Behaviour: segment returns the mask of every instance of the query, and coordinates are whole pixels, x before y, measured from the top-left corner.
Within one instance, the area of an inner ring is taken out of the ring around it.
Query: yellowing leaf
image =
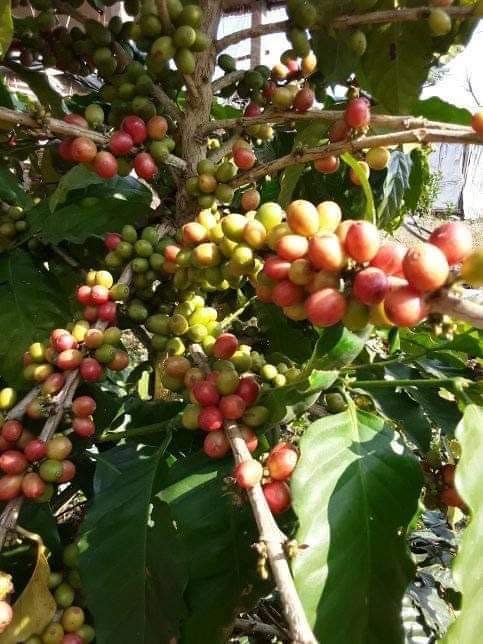
[[[56,608],[56,603],[48,588],[48,581],[50,570],[45,554],[46,548],[40,543],[38,549],[36,565],[30,580],[13,606],[13,619],[9,626],[0,636],[0,644],[15,644],[26,639],[35,633],[41,633],[53,618]]]

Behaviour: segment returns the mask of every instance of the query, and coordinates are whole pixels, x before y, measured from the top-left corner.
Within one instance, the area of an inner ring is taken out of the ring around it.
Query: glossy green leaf
[[[432,61],[433,43],[429,32],[429,28],[425,21],[418,22],[385,24],[374,26],[371,31],[366,52],[362,58],[362,65],[365,76],[364,86],[375,98],[381,106],[381,111],[388,111],[395,114],[404,114],[411,110],[419,97],[422,86],[427,77]]]
[[[11,9],[11,0],[0,0],[0,58],[3,58],[7,52],[13,37],[13,23]]]
[[[402,597],[414,570],[406,545],[404,530],[416,510],[421,486],[421,475],[417,461],[407,452],[395,433],[378,416],[357,411],[351,406],[346,412],[318,420],[309,427],[300,441],[300,459],[291,481],[293,505],[300,524],[295,538],[304,547],[293,561],[295,583],[307,615],[317,637],[332,644],[388,642],[403,643],[401,612]]]
[[[177,559],[179,545],[168,507],[152,496],[163,453],[163,449],[123,447],[104,452],[99,466],[98,493],[88,511],[82,527],[80,543],[80,568],[85,596],[96,623],[96,640],[101,644],[142,642],[146,644],[160,644],[172,642],[172,638],[178,635],[180,620],[184,613],[183,592],[186,580],[182,565]],[[106,468],[110,472],[107,480],[103,472]]]
[[[444,644],[458,644],[478,642],[483,631],[483,617],[481,609],[483,598],[483,572],[481,566],[480,556],[483,546],[483,494],[481,482],[481,465],[483,458],[483,409],[476,405],[469,405],[456,431],[456,436],[461,446],[461,457],[456,469],[455,481],[457,490],[467,505],[471,513],[470,523],[464,530],[458,554],[453,564],[453,576],[463,596],[461,611],[444,640]]]
[[[46,339],[53,328],[65,325],[72,315],[67,302],[63,297],[57,279],[40,266],[35,263],[32,257],[21,248],[0,257],[0,327],[5,331],[0,336],[0,373],[11,386],[25,385],[25,381],[21,377],[23,353],[32,342]]]
[[[189,580],[184,597],[189,611],[182,630],[182,643],[191,644],[223,644],[228,640],[235,619],[240,612],[250,609],[268,588],[267,584],[261,581],[256,571],[256,556],[251,546],[258,539],[255,524],[248,504],[230,494],[224,482],[225,477],[231,475],[233,460],[213,461],[200,452],[173,465],[162,483],[162,488],[158,495],[169,507],[183,546],[184,561],[189,573]]]
[[[365,196],[366,202],[364,217],[364,219],[372,223],[376,223],[376,214],[374,200],[371,187],[368,180],[360,166],[358,160],[349,153],[345,153],[340,156],[344,162],[349,165],[357,176],[361,185],[362,190]]]
[[[270,352],[278,352],[299,363],[304,362],[309,359],[312,353],[314,344],[317,339],[316,333],[310,328],[304,329],[300,325],[288,319],[283,313],[280,308],[272,304],[265,304],[257,301],[254,305],[258,323],[263,334],[270,342]]]
[[[370,332],[369,328],[365,331],[356,334],[350,331],[345,327],[341,325],[338,325],[322,330],[306,369],[308,373],[312,368],[323,370],[340,368],[351,364],[363,349]]]
[[[51,86],[47,75],[41,71],[35,71],[28,69],[20,64],[9,61],[7,65],[20,79],[26,83],[37,97],[40,103],[56,118],[61,118],[65,112],[63,99]]]
[[[401,212],[406,192],[409,188],[409,181],[412,164],[410,155],[398,150],[396,150],[391,153],[390,161],[384,182],[382,198],[377,210],[377,220],[378,226],[387,230],[393,230],[400,226],[402,213]]]
[[[416,116],[421,116],[430,120],[440,121],[462,125],[471,125],[471,112],[465,109],[447,102],[440,98],[435,96],[424,100],[420,100],[413,106],[412,113]]]

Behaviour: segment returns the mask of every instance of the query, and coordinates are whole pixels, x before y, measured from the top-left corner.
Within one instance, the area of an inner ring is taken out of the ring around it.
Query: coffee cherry
[[[378,171],[385,169],[389,165],[390,157],[390,152],[387,148],[381,147],[377,147],[369,150],[366,155],[366,161],[370,169]]]
[[[109,251],[115,251],[122,239],[120,235],[116,233],[108,233],[104,241],[105,245]]]
[[[79,350],[75,349],[68,349],[58,354],[56,361],[56,366],[63,370],[70,370],[78,368],[81,363],[83,358],[82,354]]]
[[[314,169],[323,174],[332,174],[338,171],[340,166],[340,159],[333,155],[326,155],[314,161]]]
[[[466,506],[463,500],[456,489],[453,487],[448,487],[442,491],[440,495],[440,499],[441,503],[450,507],[458,507],[464,510]]]
[[[203,445],[203,450],[208,457],[215,459],[222,459],[230,450],[230,444],[224,432],[225,431],[212,431],[206,435]]]
[[[147,137],[147,129],[145,124],[143,120],[137,116],[131,115],[124,118],[121,124],[122,130],[130,135],[134,144],[138,145],[144,142]]]
[[[7,450],[0,455],[0,468],[4,473],[14,475],[23,473],[26,469],[28,465],[28,462],[23,453],[17,450]]]
[[[242,462],[237,465],[234,471],[234,478],[239,486],[245,489],[251,489],[261,481],[263,474],[263,467],[258,461],[251,459]]]
[[[412,287],[421,292],[428,292],[436,290],[442,286],[447,280],[449,273],[448,263],[444,254],[439,248],[429,243],[422,243],[417,246],[407,251],[403,261],[403,268],[404,276]]]
[[[227,359],[231,358],[240,345],[236,336],[230,333],[222,333],[216,340],[213,349],[213,355],[218,359]]]
[[[355,277],[353,285],[353,295],[361,302],[369,306],[383,301],[389,288],[388,281],[386,275],[381,269],[374,267],[369,267],[358,272]]]
[[[281,237],[276,246],[277,253],[279,257],[290,262],[303,257],[306,255],[310,244],[305,236],[294,234],[289,234]]]
[[[349,101],[346,107],[344,115],[344,119],[347,125],[351,128],[357,129],[367,127],[370,121],[370,106],[368,101],[364,98],[354,98]]]
[[[46,445],[45,441],[38,439],[34,439],[27,443],[24,449],[24,454],[29,462],[34,462],[42,460],[46,456],[47,452]]]
[[[233,158],[235,165],[239,168],[243,170],[249,170],[255,165],[256,161],[256,157],[253,151],[242,148],[238,148],[233,153]]]
[[[260,387],[256,380],[253,377],[247,376],[240,379],[237,387],[235,393],[244,400],[247,406],[251,406],[255,403],[259,393]]]
[[[94,382],[102,379],[104,374],[103,369],[99,362],[93,358],[84,358],[81,362],[79,368],[79,372],[82,379],[88,382]]]
[[[367,180],[370,175],[370,169],[368,164],[364,161],[358,161],[358,166]],[[362,184],[361,180],[353,168],[351,168],[349,174],[350,181],[357,186],[361,186]]]
[[[461,268],[460,276],[461,280],[473,287],[479,287],[483,286],[483,249],[479,249],[474,251],[465,259]]]
[[[142,153],[137,154],[134,160],[134,168],[136,172],[139,177],[149,181],[155,178],[158,173],[158,168],[153,158],[150,154],[145,152],[140,152]]]
[[[303,287],[293,283],[289,280],[283,280],[276,285],[272,291],[272,300],[277,306],[284,307],[292,306],[303,301],[305,296],[304,288]]]
[[[440,8],[434,8],[436,9],[431,9],[428,21],[432,35],[437,36],[443,36],[447,34],[451,31],[452,25],[451,17],[449,16],[447,12]]]
[[[199,404],[205,407],[217,405],[219,401],[220,397],[216,385],[206,380],[199,382],[195,383],[192,390],[194,397]]]
[[[396,275],[402,273],[402,262],[407,251],[406,247],[402,243],[391,241],[389,241],[382,244],[374,257],[370,262],[371,266],[378,268],[388,275]]]
[[[96,155],[93,161],[93,166],[98,175],[102,178],[106,179],[110,179],[118,174],[118,163],[114,155],[107,151],[99,151]]]
[[[63,582],[55,589],[54,595],[56,602],[58,606],[63,608],[67,608],[73,604],[75,594],[73,588],[67,583]]]
[[[89,329],[84,339],[84,342],[87,348],[91,349],[95,349],[99,347],[103,342],[103,332],[99,329]]]
[[[73,160],[78,163],[89,163],[93,161],[97,153],[97,146],[92,140],[86,137],[76,137],[72,142],[70,148],[70,152]]]
[[[84,612],[81,607],[75,606],[70,606],[63,612],[61,622],[63,627],[66,632],[71,633],[76,631],[84,624],[85,618]]]
[[[307,237],[314,235],[319,230],[319,216],[316,207],[308,201],[300,199],[290,203],[286,210],[287,220],[291,230],[295,233]]]
[[[481,135],[483,135],[483,111],[480,111],[473,114],[472,117],[471,125],[475,132],[476,132]]]
[[[201,409],[198,416],[197,421],[199,428],[205,431],[211,432],[220,430],[223,426],[223,415],[219,408],[213,405],[214,406],[207,406]]]
[[[219,402],[219,409],[224,418],[231,420],[236,420],[242,417],[245,411],[246,407],[246,403],[243,398],[235,394],[230,394],[221,398]]]
[[[258,436],[254,433],[252,429],[246,426],[240,426],[239,429],[242,436],[246,443],[248,449],[251,454],[257,449],[258,443]]]
[[[91,298],[91,287],[87,285],[81,285],[78,289],[76,293],[76,297],[78,302],[81,304],[86,305],[90,304]]]
[[[133,139],[127,132],[123,131],[117,131],[112,134],[109,144],[109,148],[114,156],[122,156],[126,155],[130,153],[134,145]]]
[[[45,492],[46,488],[46,484],[40,477],[37,473],[31,472],[25,475],[22,482],[22,491],[25,497],[29,499],[36,499],[42,496]]]
[[[272,513],[277,514],[284,512],[290,507],[291,501],[290,489],[286,483],[282,481],[274,481],[263,485],[263,492],[268,505]]]
[[[259,207],[261,197],[259,192],[255,189],[251,189],[246,191],[242,194],[241,201],[241,205],[244,211],[248,211],[255,210]]]
[[[12,608],[9,603],[3,600],[0,600],[0,633],[2,633],[10,623],[13,618],[13,612]]]
[[[298,91],[294,99],[293,103],[293,107],[296,111],[301,112],[305,112],[309,110],[313,105],[315,100],[315,94],[310,88],[306,87]]]
[[[247,105],[244,112],[244,116],[251,117],[259,116],[262,112],[262,110],[260,106],[253,102],[251,102],[247,104]]]
[[[438,247],[445,255],[449,265],[461,263],[471,253],[472,247],[472,236],[471,229],[465,224],[461,222],[449,222],[440,226],[434,230],[429,239],[430,243]]]
[[[347,261],[342,245],[336,235],[331,233],[314,236],[309,242],[308,249],[308,257],[313,267],[330,272],[340,272],[345,265]]]
[[[388,292],[384,301],[384,311],[388,318],[394,325],[402,327],[413,327],[420,323],[429,313],[429,307],[425,302],[420,292],[410,286],[402,286]]]
[[[255,405],[247,409],[243,416],[243,422],[251,428],[254,427],[258,427],[264,424],[268,421],[269,415],[269,410],[265,407],[261,405]]]
[[[1,430],[1,437],[7,441],[13,443],[17,441],[20,437],[22,433],[23,428],[22,424],[18,421],[14,420],[7,420],[3,426]]]
[[[85,320],[92,323],[97,321],[98,317],[98,307],[97,307],[93,305],[89,305],[83,308],[83,316]]]
[[[278,443],[270,452],[266,465],[267,466],[272,479],[283,481],[288,479],[291,475],[297,463],[298,458],[298,454],[294,447],[287,443]]]
[[[17,475],[7,474],[0,478],[0,501],[9,501],[19,495],[21,491],[21,487],[23,479],[23,474]]]
[[[55,335],[51,337],[51,341],[54,349],[57,352],[62,352],[71,349],[77,349],[78,344],[74,337],[70,333],[66,332],[67,333]]]
[[[52,459],[60,461],[64,459],[71,453],[72,449],[72,444],[70,440],[66,437],[62,435],[55,435],[47,441],[46,446],[46,455],[48,459]]]
[[[96,634],[94,628],[88,624],[84,624],[76,633],[83,638],[83,642],[80,644],[88,644],[92,642],[95,638]]]
[[[57,148],[57,152],[62,159],[67,162],[74,162],[74,158],[72,152],[72,144],[74,140],[74,137],[67,137],[60,142]]]
[[[63,635],[64,635],[63,629],[61,625],[57,623],[52,623],[46,627],[42,634],[42,644],[62,644]]]
[[[105,303],[98,306],[97,311],[98,319],[111,323],[116,322],[117,306],[115,302],[110,301]]]
[[[375,225],[365,221],[356,221],[348,228],[345,240],[345,248],[347,253],[355,260],[359,262],[364,262],[371,261],[375,256],[379,248],[379,232]]]
[[[46,417],[48,414],[44,406],[39,399],[35,399],[28,404],[26,408],[26,413],[27,417],[33,420],[39,420]]]
[[[330,127],[328,131],[328,138],[331,143],[334,143],[346,140],[350,133],[350,128],[347,124],[345,120],[340,119],[334,122]]]
[[[75,417],[72,422],[72,426],[74,431],[78,436],[85,437],[89,437],[95,434],[95,425],[92,419],[83,417]]]
[[[57,483],[65,483],[70,481],[74,478],[76,473],[76,469],[75,464],[68,460],[64,460],[61,462],[62,468],[62,474]]]
[[[334,289],[330,288],[325,288],[310,295],[305,302],[305,310],[308,318],[311,323],[317,326],[329,327],[335,324],[341,320],[346,312],[347,304],[345,297],[340,293]]]

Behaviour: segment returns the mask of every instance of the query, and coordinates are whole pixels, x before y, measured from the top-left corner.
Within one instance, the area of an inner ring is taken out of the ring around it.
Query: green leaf
[[[455,402],[452,402],[440,396],[437,391],[433,392],[427,389],[419,389],[413,387],[407,390],[408,394],[419,404],[434,424],[440,427],[444,434],[449,437],[453,436],[456,427],[461,417],[461,415]]]
[[[251,546],[258,538],[254,521],[247,502],[240,507],[240,501],[228,492],[224,480],[231,472],[233,465],[231,458],[221,462],[213,461],[200,452],[173,464],[158,496],[169,505],[172,516],[183,544],[184,560],[189,573],[189,582],[184,596],[189,610],[182,632],[182,641],[188,644],[224,644],[229,638],[235,619],[240,612],[249,610],[268,589],[268,585],[260,580],[256,568],[256,556]]]
[[[22,80],[27,84],[37,97],[40,103],[56,118],[61,118],[65,112],[63,99],[51,86],[47,75],[43,72],[30,70],[17,63],[9,61],[8,63],[3,62],[7,66]]]
[[[300,123],[297,128],[297,133],[294,139],[293,150],[305,146],[314,146],[318,144],[325,133],[327,129],[327,125],[320,121],[315,121],[311,123]],[[294,191],[297,185],[299,179],[306,167],[304,164],[300,164],[290,166],[284,170],[281,179],[281,185],[278,203],[285,209],[292,200]]]
[[[416,116],[421,116],[430,120],[440,121],[462,125],[471,125],[471,112],[463,108],[458,107],[449,103],[438,97],[432,97],[427,99],[417,101],[412,109],[412,113]]]
[[[0,372],[11,387],[25,384],[21,377],[23,353],[32,342],[46,339],[53,328],[64,325],[71,317],[57,279],[40,266],[35,264],[30,254],[18,249],[0,257],[0,326],[5,332],[0,335]]]
[[[370,328],[357,334],[350,331],[345,327],[341,325],[338,325],[322,330],[309,362],[305,369],[306,373],[313,369],[320,369],[324,370],[337,368],[338,369],[352,363],[363,349],[370,333]]]
[[[230,105],[222,104],[216,97],[213,100],[211,111],[211,116],[216,120],[223,120],[229,118],[235,118],[239,117],[243,115],[243,110]]]
[[[382,199],[377,210],[377,223],[379,227],[389,231],[399,227],[404,212],[402,209],[406,192],[409,188],[409,181],[412,163],[410,155],[406,154],[398,150],[392,152],[383,187]]]
[[[417,462],[398,440],[396,435],[378,416],[357,411],[351,406],[346,412],[318,420],[309,427],[300,441],[300,458],[291,481],[293,505],[300,523],[295,539],[305,546],[293,561],[295,583],[306,613],[317,637],[332,644],[387,642],[402,642],[401,601],[414,569],[407,549],[404,530],[416,510],[421,484],[420,470]]]
[[[345,153],[341,155],[341,159],[352,168],[354,172],[357,176],[361,184],[362,190],[365,196],[366,202],[364,217],[364,219],[372,223],[376,223],[376,216],[374,200],[371,187],[368,180],[359,164],[359,161],[349,153]]]
[[[365,77],[362,81],[364,86],[380,104],[381,111],[388,111],[394,114],[403,114],[411,111],[419,97],[422,86],[427,77],[432,62],[433,50],[433,43],[429,33],[429,28],[425,21],[418,22],[385,24],[374,26],[371,31],[366,52],[361,59]]]
[[[12,205],[19,205],[25,208],[30,207],[32,201],[25,191],[20,181],[15,174],[10,171],[7,167],[0,167],[0,199],[1,199]]]
[[[177,559],[179,545],[168,507],[152,496],[163,450],[151,448],[136,449],[126,447],[103,453],[103,464],[98,465],[101,480],[107,464],[120,474],[108,480],[95,497],[83,523],[80,542],[80,567],[85,595],[96,624],[96,640],[101,644],[142,642],[146,644],[161,644],[170,642],[178,636],[179,621],[184,612],[183,592],[186,581],[183,569]]]
[[[65,201],[70,191],[88,187],[92,185],[105,183],[101,177],[85,164],[77,164],[62,176],[55,190],[49,200],[50,211],[54,212],[58,206]]]
[[[0,0],[0,58],[3,58],[7,52],[13,37],[13,23],[11,11],[11,0]]]
[[[119,232],[125,224],[135,224],[144,221],[149,211],[143,201],[127,201],[123,199],[109,198],[99,198],[96,203],[85,205],[79,202],[62,207],[51,213],[45,201],[29,212],[30,233],[46,243],[57,244],[64,241],[80,244],[84,242],[91,236],[104,236],[107,232]]]
[[[280,308],[272,304],[265,304],[257,301],[254,305],[255,309],[255,313],[260,329],[269,342],[271,352],[279,352],[298,363],[305,362],[311,356],[317,336],[312,328],[304,329],[298,324],[288,319],[283,313]]]
[[[428,159],[428,155],[426,151],[419,148],[416,148],[411,151],[411,169],[409,177],[409,184],[405,196],[405,203],[407,208],[414,211],[417,207],[425,185],[429,179],[431,172]]]
[[[483,597],[483,587],[481,576],[480,554],[483,547],[483,501],[481,481],[481,465],[483,458],[483,409],[476,405],[469,405],[466,409],[463,417],[456,430],[456,436],[461,446],[461,457],[456,469],[455,480],[457,490],[471,511],[471,521],[464,530],[458,554],[453,564],[453,574],[456,582],[463,595],[461,611],[444,640],[444,644],[458,644],[478,642],[483,630],[483,619],[481,608]]]

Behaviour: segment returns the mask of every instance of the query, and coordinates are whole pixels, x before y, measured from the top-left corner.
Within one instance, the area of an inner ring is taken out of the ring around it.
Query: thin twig
[[[470,132],[466,132],[459,130],[438,130],[426,128],[417,129],[358,138],[351,141],[330,144],[318,147],[306,149],[302,151],[296,150],[285,156],[270,162],[258,165],[252,169],[235,177],[230,183],[233,187],[238,187],[248,183],[252,183],[264,176],[272,175],[291,165],[302,164],[329,155],[339,156],[346,152],[356,152],[373,147],[399,145],[405,143],[415,143],[422,144],[442,142],[446,143],[483,144],[483,136]]]
[[[159,103],[163,109],[166,114],[176,121],[180,121],[183,117],[183,113],[176,104],[164,91],[159,85],[154,85],[152,95]]]
[[[226,141],[221,144],[219,148],[215,148],[208,154],[207,158],[215,163],[217,163],[225,156],[230,153],[231,153],[233,145],[240,135],[240,131],[236,130],[234,134]]]
[[[205,125],[200,134],[205,135],[216,130],[226,130],[253,125],[266,124],[288,123],[303,120],[318,120],[332,122],[343,119],[345,111],[337,110],[313,109],[306,112],[282,111],[267,108],[261,115],[250,117],[240,117],[211,121]],[[460,130],[464,132],[475,132],[471,127],[429,120],[422,117],[406,116],[397,116],[385,114],[377,114],[371,113],[371,126],[387,129],[402,129],[407,130],[419,128],[425,128],[451,130]]]
[[[428,18],[430,9],[427,5],[413,8],[405,8],[383,11],[377,11],[359,14],[338,16],[328,24],[319,25],[315,24],[310,30],[315,30],[322,27],[339,30],[352,28],[361,25],[385,23],[411,22]],[[244,40],[269,34],[287,32],[291,23],[287,20],[254,26],[232,33],[218,40],[215,44],[217,53]],[[446,7],[445,11],[452,17],[460,19],[472,19],[473,6],[465,7]]]
[[[212,87],[213,95],[232,84],[237,82],[243,78],[245,71],[241,70],[237,70],[224,75],[212,82]]]
[[[252,635],[259,634],[271,637],[275,637],[280,640],[281,639],[286,641],[286,636],[276,625],[266,624],[255,619],[251,618],[242,619],[238,617],[235,621],[234,628],[247,635]]]

